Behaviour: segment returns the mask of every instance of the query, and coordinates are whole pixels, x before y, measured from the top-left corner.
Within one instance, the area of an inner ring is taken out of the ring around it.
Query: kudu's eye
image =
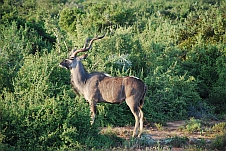
[[[69,60],[74,60],[74,57],[70,57]]]

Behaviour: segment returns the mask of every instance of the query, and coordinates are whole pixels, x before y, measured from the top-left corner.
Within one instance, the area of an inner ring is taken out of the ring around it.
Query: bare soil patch
[[[215,135],[215,133],[211,132],[194,132],[190,133],[182,130],[185,125],[186,125],[186,121],[175,121],[171,122],[168,122],[159,129],[153,124],[154,125],[145,125],[144,128],[144,134],[142,135],[150,135],[152,139],[158,140],[167,138],[175,136],[178,136],[192,138],[199,138],[210,139],[214,137]],[[131,136],[133,131],[134,126],[128,126],[126,127],[112,127],[111,130],[119,137],[126,139],[130,139]],[[219,121],[208,121],[208,125],[205,127],[212,127],[214,124],[219,123],[221,122]],[[103,133],[107,131],[108,128],[103,128],[102,131]]]
[[[149,142],[147,141],[149,143],[144,150],[146,150],[148,146],[152,146],[152,144],[156,144],[158,141],[166,146],[171,146],[173,145],[167,143],[170,139],[171,138],[184,138],[186,141],[187,145],[192,145],[197,144],[201,142],[206,144],[210,144],[212,139],[216,137],[216,132],[211,131],[212,126],[218,123],[223,122],[221,121],[212,121],[202,122],[202,127],[200,130],[196,131],[189,132],[184,130],[185,127],[187,123],[187,121],[175,121],[171,122],[168,122],[164,125],[157,126],[154,124],[146,124],[144,127],[144,131],[141,137],[141,140],[149,140]],[[124,138],[122,139],[130,140],[132,135],[133,130],[134,126],[128,126],[124,127],[112,127],[104,128],[100,131],[103,133],[107,133],[105,132],[110,131],[117,135],[117,137]],[[179,146],[177,147],[173,146],[170,150],[183,150],[184,146]],[[140,150],[141,146],[138,150]]]

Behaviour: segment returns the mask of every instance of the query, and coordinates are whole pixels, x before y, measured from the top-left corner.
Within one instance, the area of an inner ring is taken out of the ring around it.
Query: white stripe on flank
[[[132,76],[128,76],[136,79],[140,79],[138,77]]]
[[[112,76],[106,73],[103,74],[106,75],[108,77],[112,77]]]

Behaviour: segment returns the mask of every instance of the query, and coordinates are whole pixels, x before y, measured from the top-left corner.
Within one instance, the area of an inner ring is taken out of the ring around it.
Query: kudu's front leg
[[[91,126],[93,124],[95,119],[96,113],[96,103],[92,102],[88,103],[90,104],[90,110],[91,118],[91,122],[90,120]]]

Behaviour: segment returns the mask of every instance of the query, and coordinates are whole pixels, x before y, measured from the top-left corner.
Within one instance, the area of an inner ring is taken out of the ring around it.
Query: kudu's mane
[[[97,75],[101,76],[103,78],[108,76],[108,75],[102,72],[95,71],[90,73],[88,73],[82,64],[83,63],[80,64],[84,71],[86,73],[90,76],[93,77],[91,76]],[[72,77],[72,73],[70,76],[71,76],[71,86],[72,86],[75,93],[76,94],[80,96],[81,94],[81,93],[75,83]],[[87,79],[85,81],[89,79],[91,77],[86,77]],[[110,78],[110,75],[109,76]]]

